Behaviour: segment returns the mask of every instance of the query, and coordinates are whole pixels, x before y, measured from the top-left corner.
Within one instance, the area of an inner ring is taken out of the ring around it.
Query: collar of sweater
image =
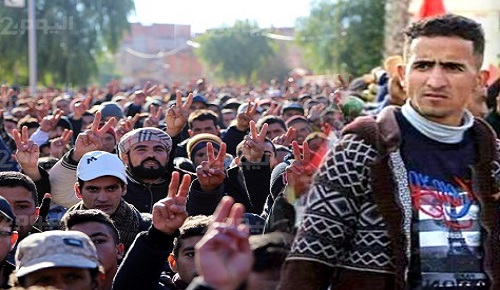
[[[429,120],[424,117],[415,110],[408,100],[402,107],[402,114],[418,131],[429,138],[442,143],[455,144],[461,142],[465,131],[472,127],[474,122],[474,119],[472,115],[469,111],[465,110],[461,126],[449,126],[440,124]]]

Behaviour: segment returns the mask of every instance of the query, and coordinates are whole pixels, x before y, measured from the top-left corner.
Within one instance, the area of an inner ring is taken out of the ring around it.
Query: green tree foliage
[[[38,77],[41,84],[65,84],[79,85],[86,84],[91,77],[97,75],[99,57],[103,52],[116,50],[123,35],[129,27],[127,17],[134,9],[133,0],[108,0],[104,1],[86,0],[36,0]],[[0,12],[0,18],[4,24],[0,28],[0,80],[5,81],[11,81],[23,84],[27,84],[28,49],[27,8],[17,8],[1,7]]]
[[[384,30],[385,0],[321,0],[313,3],[309,17],[300,19],[296,27],[297,31],[296,37],[298,42],[305,50],[305,54],[313,70],[317,73],[342,73],[346,72],[355,75],[361,75],[368,72],[374,67],[380,65],[384,46]]]
[[[206,63],[219,79],[241,81],[248,83],[256,78],[257,72],[265,65],[267,60],[274,55],[274,49],[268,38],[263,34],[263,30],[259,28],[256,24],[248,21],[237,21],[233,27],[211,30],[197,38],[197,42],[201,44],[200,48],[196,50],[196,54]]]

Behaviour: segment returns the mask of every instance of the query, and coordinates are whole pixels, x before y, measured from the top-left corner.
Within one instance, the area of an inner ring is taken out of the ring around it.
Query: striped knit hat
[[[188,154],[188,158],[193,161],[193,159],[197,151],[203,148],[205,148],[208,142],[211,142],[214,147],[214,148],[219,149],[220,145],[222,141],[218,136],[211,134],[205,133],[201,133],[191,137],[187,144],[186,149]]]

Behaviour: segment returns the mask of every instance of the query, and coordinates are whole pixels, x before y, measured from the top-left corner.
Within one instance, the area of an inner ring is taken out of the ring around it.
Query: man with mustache
[[[125,164],[127,168],[126,174],[128,182],[127,189],[127,193],[123,198],[128,202],[134,205],[139,211],[151,213],[154,204],[165,197],[174,169],[173,160],[176,152],[171,150],[176,147],[180,140],[180,135],[187,122],[189,114],[189,109],[193,100],[193,95],[189,94],[186,101],[183,104],[181,91],[177,91],[176,98],[176,104],[169,108],[166,112],[165,123],[167,129],[163,130],[153,127],[145,127],[133,130],[122,136],[118,145],[119,157]],[[157,120],[154,122],[150,120],[150,126],[155,123],[158,124]]]
[[[189,110],[192,100],[192,94],[189,95],[185,103],[182,102],[182,96],[179,91],[177,95],[176,104],[169,108],[166,112],[165,122],[166,128],[162,130],[154,127],[145,127],[133,130],[123,135],[118,145],[118,156],[126,166],[127,192],[123,198],[141,212],[151,213],[153,204],[162,199],[167,191],[173,170],[174,172],[173,157],[176,153],[172,151],[180,140],[180,134],[187,121]],[[101,116],[97,111],[96,117],[90,129],[79,135],[74,149],[64,156],[51,170],[50,179],[52,190],[52,196],[54,202],[68,208],[81,201],[73,193],[72,186],[69,181],[74,177],[74,171],[81,157],[86,153],[97,150],[104,150],[100,138],[108,129],[114,125],[114,117],[99,128]],[[158,125],[158,118],[155,122],[149,121]]]
[[[131,131],[123,136],[118,146],[120,159],[124,162],[127,167],[126,173],[128,182],[127,193],[123,198],[128,202],[132,204],[141,212],[151,212],[153,204],[162,199],[167,191],[171,174],[173,171],[173,158],[169,158],[172,147],[172,140],[168,134],[158,128],[146,127]]]
[[[153,203],[163,198],[168,188],[171,174],[174,168],[170,154],[173,144],[169,134],[157,128],[151,127],[146,127],[133,130],[122,136],[118,145],[119,157],[126,167],[127,193],[123,198],[134,206],[141,212],[151,213]],[[71,207],[80,201],[75,194],[67,194],[71,191],[68,187],[70,179],[74,179],[74,171],[81,157],[75,157],[97,150],[103,150],[99,138],[108,128],[104,127],[99,129],[90,129],[86,134],[86,142],[94,146],[87,146],[82,142],[76,144],[74,149],[55,165],[51,172],[51,183],[54,202],[66,207]]]
[[[500,214],[498,141],[494,132],[483,120],[474,117],[467,107],[478,90],[485,85],[489,73],[481,70],[485,46],[484,32],[479,23],[471,19],[456,15],[444,15],[417,21],[405,29],[404,63],[397,69],[408,101],[401,107],[386,107],[375,117],[359,117],[343,128],[343,135],[326,156],[315,177],[308,195],[303,217],[284,267],[279,290],[328,289],[384,290],[388,289],[427,290],[437,289],[472,290],[500,289],[500,233],[499,220]]]

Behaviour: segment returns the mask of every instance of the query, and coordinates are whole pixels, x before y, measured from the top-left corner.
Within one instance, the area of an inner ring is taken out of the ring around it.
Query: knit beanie
[[[364,107],[365,104],[363,100],[355,96],[349,96],[341,105],[341,110],[343,114],[347,117],[354,118],[362,114]]]
[[[310,123],[307,118],[301,115],[296,115],[291,117],[285,122],[285,126],[286,124],[287,128],[289,128],[291,127],[293,123],[299,122],[303,122],[309,124],[311,124]]]
[[[99,112],[100,110],[101,114],[102,119],[109,116],[118,118],[119,119],[123,118],[124,116],[123,110],[121,108],[117,103],[113,102],[103,102],[100,106]]]
[[[285,185],[285,180],[283,177],[284,172],[285,174],[286,167],[290,165],[290,161],[286,161],[281,163],[276,166],[275,167],[271,173],[270,184],[270,191],[272,195],[273,199],[274,199],[278,196],[280,192],[282,192],[286,184]]]
[[[188,157],[192,162],[197,151],[203,148],[205,148],[208,142],[211,142],[214,147],[214,148],[219,149],[222,142],[222,141],[218,136],[211,134],[206,133],[202,133],[194,136],[189,139],[191,140],[188,141],[186,149],[188,154]]]
[[[72,130],[73,130],[72,124],[71,123],[67,116],[62,116],[57,123],[56,127],[61,127],[65,129]]]

